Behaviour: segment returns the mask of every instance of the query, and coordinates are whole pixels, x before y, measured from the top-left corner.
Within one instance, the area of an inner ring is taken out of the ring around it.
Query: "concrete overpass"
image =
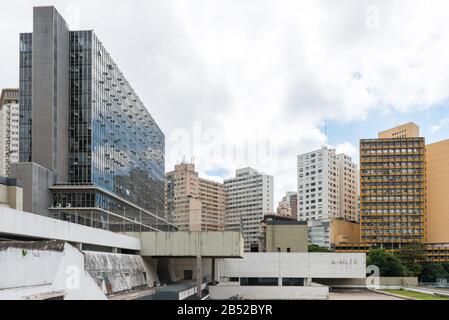
[[[190,258],[200,256],[204,258],[242,258],[244,251],[244,242],[241,233],[237,232],[230,232],[161,232],[125,233],[125,235],[135,237],[141,239],[141,246],[140,255],[154,257],[181,258]]]

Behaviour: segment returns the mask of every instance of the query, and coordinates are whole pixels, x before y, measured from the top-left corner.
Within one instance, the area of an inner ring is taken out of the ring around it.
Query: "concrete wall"
[[[242,259],[226,259],[220,260],[219,272],[221,277],[277,277],[308,278],[366,278],[366,255],[355,253],[342,254],[338,253],[245,253]]]
[[[23,190],[21,187],[13,186],[9,186],[5,184],[0,183],[0,206],[8,207],[13,209],[22,210],[23,204]]]
[[[226,300],[236,295],[245,300],[321,300],[328,299],[329,295],[329,288],[325,286],[307,287],[286,287],[264,286],[247,286],[227,285],[209,286],[209,292],[211,300]]]
[[[53,239],[67,241],[73,243],[82,243],[114,248],[133,250],[137,251],[141,249],[140,240],[136,238],[100,229],[93,228],[81,225],[50,218],[34,214],[7,208],[0,207],[0,235],[9,235],[42,239]]]
[[[198,253],[205,257],[239,257],[243,256],[243,238],[239,232],[203,232],[199,233],[193,232],[145,232],[141,233],[125,233],[128,235],[142,239],[141,240],[142,245],[141,256],[162,257],[196,257]]]
[[[102,289],[104,293],[108,295],[129,290],[133,290],[134,288],[147,285],[153,287],[154,282],[157,280],[152,264],[148,264],[143,260],[141,256],[135,255],[114,254],[94,252],[85,252],[85,269],[95,280],[98,286]]]
[[[172,268],[174,273],[175,281],[188,280],[190,279],[184,279],[184,270],[191,270],[193,275],[193,280],[196,280],[196,258],[183,258],[179,259],[170,259]],[[211,275],[212,265],[212,259],[208,259],[204,258],[202,261],[202,276],[210,279]]]
[[[64,296],[64,300],[102,300],[106,298],[91,276],[84,271],[84,254],[70,244],[58,242],[0,242],[0,300],[24,300],[35,299],[40,300],[50,296]]]
[[[47,209],[51,206],[52,200],[52,195],[49,187],[53,185],[54,176],[52,172],[35,163],[11,163],[11,171],[10,178],[21,180],[23,184],[23,211],[49,216],[51,212]]]
[[[266,252],[278,252],[278,248],[283,252],[287,252],[287,248],[290,248],[290,252],[308,252],[308,225],[292,224],[269,224],[268,222],[266,229]]]
[[[445,140],[440,142],[432,144],[426,146],[426,168],[427,190],[427,243],[449,243],[449,166],[449,140]]]
[[[32,98],[32,161],[48,169],[56,172],[56,179],[61,183],[67,182],[68,173],[69,113],[70,66],[69,31],[65,21],[54,7],[35,7],[33,13],[33,46],[32,55],[33,69]]]

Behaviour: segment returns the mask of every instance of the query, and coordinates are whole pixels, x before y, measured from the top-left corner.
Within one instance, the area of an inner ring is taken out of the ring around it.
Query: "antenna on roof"
[[[324,124],[324,133],[327,139],[327,122],[325,119]]]

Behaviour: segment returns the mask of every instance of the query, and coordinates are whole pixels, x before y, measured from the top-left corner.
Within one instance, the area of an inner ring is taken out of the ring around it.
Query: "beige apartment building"
[[[298,203],[298,199],[297,192],[286,192],[286,194],[279,203],[276,211],[276,215],[278,216],[290,218],[297,220]]]
[[[427,145],[426,148],[426,167],[427,189],[427,242],[430,244],[436,244],[449,243],[449,139],[443,141]]]
[[[195,170],[194,164],[184,163],[175,166],[175,170],[166,174],[166,206],[167,214],[177,226],[179,231],[224,231],[224,222],[225,200],[224,185],[220,183],[201,178]]]
[[[19,112],[19,89],[2,89],[0,97],[0,177],[8,177],[10,174],[11,163],[17,163],[19,160],[19,119],[20,121]]]
[[[355,222],[359,222],[358,195],[359,197],[359,175],[358,166],[353,163],[351,157],[344,154],[338,154],[339,176],[340,181],[339,188],[339,192],[340,214],[340,218],[348,221]]]

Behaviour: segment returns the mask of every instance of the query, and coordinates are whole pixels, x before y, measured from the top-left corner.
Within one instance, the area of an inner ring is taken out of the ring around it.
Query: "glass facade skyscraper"
[[[51,188],[53,202],[48,205],[52,216],[62,219],[115,231],[136,231],[171,230],[175,227],[164,218],[165,136],[93,31],[69,31],[68,51],[69,65],[67,77],[69,85],[67,100],[69,112],[66,116],[68,122],[67,181],[55,178]],[[35,132],[31,123],[33,106],[30,98],[27,103],[21,104],[21,162],[34,162],[31,152],[33,143],[42,143],[31,139]],[[31,97],[31,87],[28,83],[34,66],[27,58],[33,56],[31,45],[32,38],[31,34],[21,34],[21,97]],[[49,122],[58,120],[48,119]]]

